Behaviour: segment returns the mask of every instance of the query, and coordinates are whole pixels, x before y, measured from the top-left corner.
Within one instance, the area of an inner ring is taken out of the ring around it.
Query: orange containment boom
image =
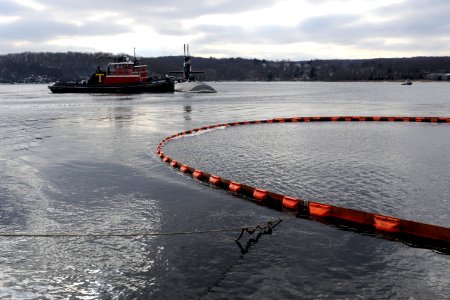
[[[175,134],[165,139],[158,144],[156,154],[165,162],[174,168],[193,177],[198,180],[210,183],[213,186],[219,187],[237,194],[278,209],[285,209],[302,213],[312,219],[327,223],[340,222],[350,223],[357,228],[370,228],[374,231],[388,235],[405,235],[445,243],[445,248],[450,250],[450,228],[406,220],[390,216],[386,216],[317,202],[303,200],[290,196],[280,194],[239,183],[214,175],[207,173],[181,163],[167,156],[163,151],[164,145],[172,139],[177,137],[181,137],[201,131],[222,127],[275,123],[310,122],[411,122],[450,124],[450,118],[444,117],[416,117],[394,116],[328,116],[318,117],[298,117],[227,123],[207,126]]]

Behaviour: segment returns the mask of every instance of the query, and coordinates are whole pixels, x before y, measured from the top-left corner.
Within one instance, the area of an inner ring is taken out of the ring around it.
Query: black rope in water
[[[220,276],[219,280],[207,288],[207,293],[213,292],[213,288],[219,286],[222,281],[226,278],[227,274],[231,271],[233,267],[237,265],[241,259],[243,259],[244,255],[247,254],[252,246],[257,243],[260,237],[265,234],[272,234],[272,229],[285,220],[289,218],[284,218],[266,222],[265,224],[260,224],[255,226],[242,228],[239,237],[235,241],[240,249],[241,254],[238,260],[234,263],[229,266]],[[255,238],[249,239],[244,247],[240,242],[240,241],[246,231],[249,235],[253,235],[257,230],[258,232]]]
[[[253,227],[245,227],[241,229],[241,233],[237,239],[235,240],[238,241],[242,238],[242,237],[245,231],[246,232],[252,235],[255,231],[260,230],[258,231],[267,234],[271,234],[272,232],[272,228],[276,226],[284,220],[282,219],[278,219],[274,221],[269,221],[264,225],[262,226],[261,224]]]
[[[269,221],[266,223],[251,226],[232,228],[215,229],[207,230],[186,231],[174,232],[144,232],[122,233],[31,233],[15,232],[11,233],[5,232],[0,232],[0,237],[8,237],[13,238],[22,237],[45,238],[54,238],[77,237],[107,238],[108,237],[135,237],[142,236],[140,237],[155,236],[169,236],[182,235],[205,234],[218,233],[223,232],[242,231],[237,241],[241,238],[244,232],[247,232],[251,234],[257,230],[269,230],[266,228],[270,228],[275,226],[283,219],[277,219],[279,220]]]
[[[258,225],[254,227],[250,227],[242,228],[241,233],[237,239],[235,241],[239,247],[241,251],[242,254],[246,254],[253,245],[257,243],[259,239],[262,235],[271,234],[272,234],[272,229],[282,222],[285,219],[278,219],[276,220],[267,222],[265,225]],[[258,231],[258,233],[255,238],[250,238],[245,245],[244,247],[239,241],[243,236],[246,231],[251,236],[254,232]]]

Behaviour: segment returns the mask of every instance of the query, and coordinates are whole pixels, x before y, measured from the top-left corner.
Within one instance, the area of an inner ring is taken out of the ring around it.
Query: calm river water
[[[338,299],[447,299],[450,294],[450,254],[303,219],[284,211],[277,211],[234,196],[180,174],[161,162],[155,153],[157,144],[164,138],[177,132],[217,123],[298,116],[362,115],[450,116],[449,83],[416,83],[405,87],[398,83],[212,83],[218,94],[108,95],[54,95],[43,85],[0,85],[0,233],[0,299]],[[397,123],[352,123],[294,123],[255,125],[227,128],[171,141],[164,149],[167,154],[192,166],[241,182],[301,198],[450,227],[450,126],[445,124]],[[63,236],[70,233],[95,234],[150,232],[163,233],[217,230],[261,224],[280,218],[285,219],[268,235],[261,235],[256,244],[250,240],[256,236],[247,234],[236,244],[239,231],[184,235],[132,236]],[[5,233],[62,234],[56,237],[6,237]]]

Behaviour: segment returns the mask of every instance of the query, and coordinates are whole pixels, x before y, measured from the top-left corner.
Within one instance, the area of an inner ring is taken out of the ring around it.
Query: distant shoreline
[[[214,58],[192,57],[192,70],[205,72],[200,79],[207,81],[281,81],[356,82],[360,81],[365,82],[393,81],[398,82],[408,79],[415,81],[429,80],[431,78],[430,82],[439,81],[448,81],[450,77],[450,56],[440,57],[384,58],[370,59],[338,59],[299,61],[282,60],[272,61],[263,59],[233,58]],[[78,52],[56,53],[40,53],[29,52],[14,54],[0,55],[0,82],[7,83],[48,83],[60,80],[70,81],[85,80],[91,76],[98,66],[106,66],[109,61],[105,59],[104,53],[82,53]],[[140,63],[149,66],[149,75],[153,77],[163,76],[183,68],[183,56],[167,56],[163,57],[155,57],[139,58]]]
[[[357,82],[364,83],[397,83],[401,84],[405,80],[358,80],[350,81],[352,80],[333,81],[329,81],[311,80],[307,81],[295,80],[286,80],[272,81],[250,80],[214,80],[210,81],[206,81],[204,82],[231,83],[275,83],[359,83]],[[16,82],[12,83],[8,82],[0,82],[0,85],[48,85],[54,82],[53,80],[48,82]],[[450,80],[443,81],[441,80],[413,80],[412,83],[450,83]]]

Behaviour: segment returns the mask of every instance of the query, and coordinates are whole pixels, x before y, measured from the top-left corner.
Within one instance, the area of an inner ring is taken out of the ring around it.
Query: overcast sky
[[[30,51],[64,52],[69,51],[127,53],[132,54],[134,46],[139,56],[162,56],[183,54],[183,43],[189,43],[192,56],[235,57],[300,60],[315,59],[432,56],[450,56],[450,0],[207,0],[188,1],[184,0],[119,0],[94,1],[76,0],[0,0],[0,54]]]

